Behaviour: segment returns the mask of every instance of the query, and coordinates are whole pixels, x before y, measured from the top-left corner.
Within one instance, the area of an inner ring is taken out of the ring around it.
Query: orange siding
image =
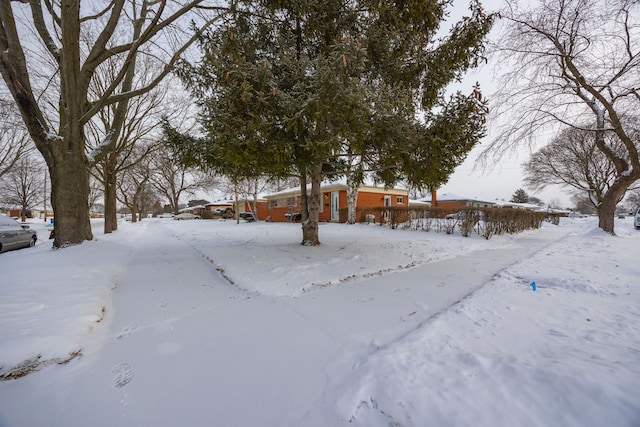
[[[384,206],[384,201],[385,197],[390,197],[391,201],[391,206],[408,206],[408,195],[401,195],[380,193],[364,192],[359,192],[356,206],[359,208],[370,207],[380,207]],[[345,192],[345,202],[344,207],[347,207],[346,198],[346,190]],[[402,198],[402,201],[399,203],[397,198]]]
[[[443,202],[439,202],[437,203],[437,207],[442,209],[445,210],[450,210],[453,212],[457,212],[466,208],[467,207],[467,203],[462,201],[455,201],[449,202],[445,201]]]
[[[257,201],[257,208],[254,208],[254,203],[251,201],[246,201],[243,206],[239,207],[241,208],[239,213],[244,212],[253,212],[259,220],[265,220],[269,214],[268,206],[268,202],[261,200]]]
[[[404,194],[400,195],[365,191],[359,191],[356,206],[358,208],[363,208],[380,207],[384,206],[385,197],[390,197],[391,202],[391,206],[408,206],[408,195]],[[273,222],[287,222],[288,220],[285,214],[290,213],[301,213],[300,196],[295,196],[295,203],[290,206],[275,206],[276,201],[268,201],[268,215]],[[319,215],[319,222],[331,222],[331,213],[332,191],[321,192],[321,209]],[[346,209],[348,205],[346,190],[338,190],[339,209]],[[401,198],[400,203],[397,198]]]
[[[295,204],[290,206],[275,206],[276,201],[272,200],[267,202],[267,215],[270,221],[275,222],[289,222],[285,215],[289,213],[300,213],[301,210],[300,205],[300,196],[295,197]]]

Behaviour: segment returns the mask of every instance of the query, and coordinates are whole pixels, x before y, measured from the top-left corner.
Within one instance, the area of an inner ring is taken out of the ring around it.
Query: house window
[[[398,196],[396,200],[397,204],[401,204],[399,205],[403,204],[403,198],[402,196]]]
[[[284,198],[273,200],[272,201],[272,207],[277,208],[289,207],[293,207],[297,206],[297,198],[295,197],[290,197],[288,198]]]
[[[390,207],[391,205],[391,196],[384,196],[384,207]]]

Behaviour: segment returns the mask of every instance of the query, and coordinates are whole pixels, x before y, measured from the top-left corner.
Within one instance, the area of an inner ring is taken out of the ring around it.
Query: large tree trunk
[[[71,153],[64,150],[51,150],[54,164],[48,164],[51,181],[51,201],[54,214],[54,226],[55,230],[53,246],[58,248],[81,243],[85,240],[92,240],[93,238],[90,221],[88,197],[89,199],[89,181],[88,172],[84,160],[84,153]]]
[[[306,246],[315,246],[320,245],[318,234],[319,213],[321,200],[320,189],[322,177],[322,164],[320,163],[313,166],[311,176],[311,192],[307,195],[308,209],[308,218],[302,223],[303,237],[302,244]]]
[[[614,227],[616,207],[625,195],[627,189],[634,181],[630,179],[622,179],[615,182],[604,195],[600,203],[597,207],[597,211],[599,220],[599,227],[604,231],[611,234],[615,234]]]
[[[57,248],[80,243],[93,238],[90,224],[89,205],[89,175],[86,161],[84,132],[81,117],[83,109],[83,99],[77,96],[86,92],[80,86],[80,49],[79,45],[80,33],[79,2],[63,2],[61,9],[62,44],[60,65],[61,85],[60,110],[62,140],[43,148],[50,156],[45,155],[49,168],[51,180],[55,235],[53,246]],[[37,147],[43,152],[42,145]]]
[[[614,221],[615,215],[616,203],[612,203],[605,199],[599,206],[597,210],[598,214],[599,222],[599,227],[604,231],[611,234],[615,234],[614,231]]]

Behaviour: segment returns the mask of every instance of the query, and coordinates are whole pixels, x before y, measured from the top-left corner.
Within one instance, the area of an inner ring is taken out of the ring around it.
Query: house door
[[[334,221],[339,221],[339,192],[332,192],[331,195],[331,220]]]

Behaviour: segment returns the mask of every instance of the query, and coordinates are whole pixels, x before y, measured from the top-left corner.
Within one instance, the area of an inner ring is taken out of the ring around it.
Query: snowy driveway
[[[321,226],[321,248],[303,248],[296,245],[299,229],[293,225],[147,221],[122,227],[129,250],[102,324],[88,337],[83,357],[64,366],[48,368],[11,383],[0,383],[0,425],[129,426],[338,426],[360,421],[367,425],[400,425],[379,410],[373,398],[358,402],[354,373],[374,355],[387,353],[415,331],[424,330],[439,314],[470,297],[484,285],[508,274],[505,269],[522,259],[530,258],[583,229],[579,227],[560,231],[550,228],[518,236],[481,240],[421,233],[418,240],[404,232],[362,227],[358,245],[343,226]],[[376,418],[356,418],[362,408],[375,410]],[[519,278],[522,293],[526,291],[529,278]],[[34,412],[33,402],[47,402]]]

